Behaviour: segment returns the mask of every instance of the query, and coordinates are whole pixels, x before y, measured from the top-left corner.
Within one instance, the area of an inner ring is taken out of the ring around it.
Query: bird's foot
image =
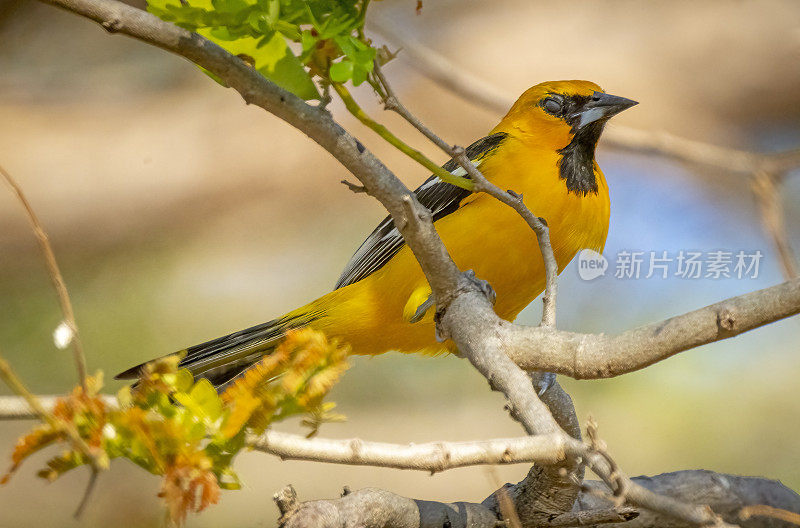
[[[544,372],[538,371],[530,373],[530,376],[538,396],[541,396],[556,383],[556,373],[550,372]]]
[[[496,293],[489,282],[485,280],[477,278],[477,277],[474,271],[470,269],[463,272],[463,276],[477,287],[486,297],[490,302],[494,305],[496,301]]]
[[[496,301],[496,293],[488,281],[477,278],[475,271],[470,269],[462,272],[462,278],[470,284],[468,285],[461,282],[459,286],[459,293],[471,291],[472,287],[477,287],[480,292],[494,305]],[[435,335],[437,342],[443,342],[451,337],[445,332],[440,323],[446,310],[449,305],[449,301],[442,306],[437,305],[437,309],[434,316],[435,328]]]

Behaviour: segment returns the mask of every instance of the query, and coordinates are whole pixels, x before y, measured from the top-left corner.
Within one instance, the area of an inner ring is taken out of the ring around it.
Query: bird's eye
[[[549,97],[544,99],[541,104],[545,111],[553,115],[557,115],[561,112],[562,108],[562,102],[554,97]]]

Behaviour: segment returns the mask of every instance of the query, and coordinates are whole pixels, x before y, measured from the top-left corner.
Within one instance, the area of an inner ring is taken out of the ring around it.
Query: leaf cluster
[[[363,34],[363,27],[369,0],[148,0],[148,10],[159,17],[208,38],[231,53],[240,57],[271,81],[305,99],[321,99],[316,81],[323,85],[328,82],[361,84],[369,77],[378,51]]]
[[[6,482],[27,457],[52,444],[64,444],[68,448],[49,460],[38,476],[52,481],[72,469],[90,463],[86,456],[73,448],[65,431],[66,424],[72,425],[91,448],[103,460],[125,458],[152,473],[163,477],[159,496],[164,499],[173,523],[181,525],[189,512],[198,512],[219,501],[220,489],[237,489],[241,486],[232,466],[234,457],[247,447],[248,435],[261,433],[274,422],[305,413],[313,434],[322,422],[342,418],[331,413],[334,404],[322,400],[347,368],[348,349],[328,340],[322,333],[310,329],[292,330],[276,349],[234,382],[220,395],[205,378],[195,381],[187,370],[178,368],[180,357],[167,357],[148,364],[136,386],[123,388],[118,394],[119,407],[109,407],[98,393],[102,385],[101,376],[90,378],[88,394],[78,387],[70,394],[58,400],[53,411],[55,423],[41,425],[19,439],[12,455],[12,466],[1,482]]]

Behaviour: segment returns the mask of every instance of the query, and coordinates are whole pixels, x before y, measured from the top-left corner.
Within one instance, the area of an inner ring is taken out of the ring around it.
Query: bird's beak
[[[593,122],[603,119],[607,119],[621,112],[626,109],[638,104],[638,102],[626,98],[600,92],[595,92],[592,97],[574,117],[579,117],[578,129]]]

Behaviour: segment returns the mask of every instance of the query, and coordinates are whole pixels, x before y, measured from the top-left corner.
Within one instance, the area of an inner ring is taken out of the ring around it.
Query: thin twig
[[[367,188],[362,185],[355,184],[347,180],[344,179],[339,182],[347,187],[352,192],[357,194],[364,193],[368,194]]]
[[[393,88],[384,74],[378,61],[374,62],[374,71],[376,76],[386,95],[383,101],[385,109],[393,111],[397,113],[424,135],[428,139],[451,157],[454,157],[453,147],[442,139],[431,130],[406,108],[400,101]],[[466,171],[468,167],[464,167]]]
[[[556,326],[556,309],[558,265],[553,252],[546,221],[533,214],[524,203],[523,197],[512,190],[504,191],[489,181],[468,157],[463,147],[450,145],[425,125],[402,104],[376,61],[374,67],[374,72],[386,94],[384,102],[385,108],[397,113],[453,159],[464,169],[475,184],[474,191],[486,193],[515,210],[526,222],[536,235],[545,268],[546,284],[543,300],[543,310],[541,326],[551,328]]]
[[[513,501],[509,495],[507,487],[502,484],[494,467],[487,467],[487,473],[493,486],[496,490],[494,493],[501,516],[505,523],[507,528],[523,528],[522,523]]]
[[[782,520],[800,526],[800,513],[793,512],[770,506],[761,504],[759,505],[751,505],[743,507],[739,512],[738,516],[741,520],[745,521],[754,516],[764,516]]]
[[[625,502],[630,481],[622,474],[618,465],[612,456],[608,453],[606,443],[599,438],[597,422],[590,416],[587,421],[587,437],[589,441],[589,448],[592,454],[596,454],[603,458],[608,465],[608,473],[604,475],[600,474],[606,484],[612,491],[612,495],[610,498],[616,507],[620,507]]]
[[[73,355],[79,380],[84,393],[88,394],[87,373],[86,362],[74,315],[72,304],[62,275],[58,265],[47,234],[30,204],[23,193],[20,187],[8,172],[0,165],[0,173],[16,196],[25,211],[39,245],[48,270],[49,275],[59,300],[64,320],[70,334],[68,338],[73,350]]]
[[[96,484],[99,476],[99,472],[96,467],[91,467],[90,477],[81,500],[73,515],[74,519],[79,519],[82,515],[86,507],[93,492],[96,488]]]
[[[344,103],[348,111],[362,123],[379,135],[389,143],[412,159],[416,161],[444,181],[472,191],[473,184],[470,180],[451,174],[428,158],[421,152],[411,147],[397,137],[383,125],[371,118],[357,103],[347,89],[341,83],[332,83],[333,87]]]
[[[707,505],[697,504],[680,500],[664,495],[656,493],[635,482],[622,472],[605,449],[604,444],[595,437],[594,446],[574,441],[568,445],[569,455],[579,459],[583,464],[594,472],[611,491],[611,494],[599,493],[606,499],[610,501],[617,507],[627,502],[632,505],[665,514],[676,519],[680,519],[699,526],[712,525],[718,528],[732,528],[736,526],[727,523]],[[581,486],[581,491],[597,494],[597,489]]]
[[[762,223],[764,230],[771,239],[779,255],[785,278],[791,279],[798,277],[797,262],[793,250],[790,244],[785,223],[785,217],[780,192],[780,179],[771,173],[763,170],[755,173],[752,182],[752,188],[761,212]]]

